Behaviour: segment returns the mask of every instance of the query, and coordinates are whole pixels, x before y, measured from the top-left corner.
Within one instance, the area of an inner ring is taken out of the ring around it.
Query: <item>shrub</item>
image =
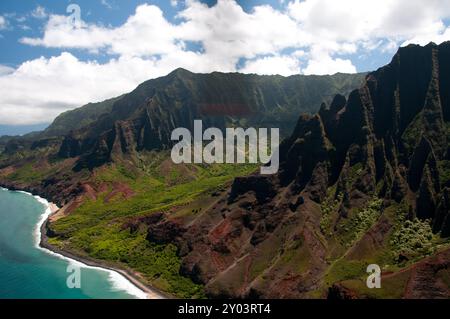
[[[398,226],[392,235],[390,240],[390,244],[392,247],[393,257],[395,262],[400,263],[411,260],[416,260],[432,254],[435,250],[435,246],[433,244],[433,235],[430,221],[426,220],[420,220],[416,218],[412,220],[404,220],[404,217],[402,221],[402,217]],[[399,215],[404,216],[404,214]]]

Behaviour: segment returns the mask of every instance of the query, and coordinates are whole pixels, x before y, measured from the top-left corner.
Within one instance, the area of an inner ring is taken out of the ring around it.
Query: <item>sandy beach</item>
[[[62,250],[48,243],[47,230],[47,225],[49,220],[53,215],[57,214],[60,209],[55,203],[49,203],[49,208],[51,212],[47,219],[42,224],[40,230],[40,247],[47,249],[55,253],[74,260],[91,267],[96,267],[106,269],[118,273],[124,277],[135,286],[146,294],[147,299],[162,299],[171,298],[171,296],[152,287],[150,287],[143,283],[140,274],[136,272],[117,268],[110,265],[105,262],[96,260],[70,252]]]
[[[121,269],[104,261],[96,260],[86,256],[81,256],[74,252],[62,250],[48,243],[47,228],[48,221],[54,220],[52,218],[57,217],[59,218],[58,212],[64,211],[64,207],[60,208],[54,203],[48,201],[38,196],[36,196],[27,191],[20,190],[16,188],[11,189],[2,185],[0,187],[5,190],[21,192],[35,197],[39,201],[47,206],[50,211],[50,213],[46,215],[45,220],[41,220],[38,225],[40,227],[38,235],[40,238],[39,245],[41,248],[49,250],[51,252],[76,261],[88,266],[91,267],[101,268],[107,270],[112,271],[121,275],[133,285],[146,294],[147,299],[169,299],[174,297],[169,294],[147,285],[148,284],[143,283],[143,279],[139,273],[129,269]]]

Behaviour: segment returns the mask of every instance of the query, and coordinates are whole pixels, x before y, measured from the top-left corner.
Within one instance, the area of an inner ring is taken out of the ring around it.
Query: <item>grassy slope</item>
[[[52,124],[41,133],[42,137],[55,136],[63,136],[73,130],[76,130],[89,125],[96,121],[100,116],[111,111],[114,103],[122,97],[122,96],[121,96],[96,103],[90,103],[73,110],[67,111],[61,114],[54,120]]]
[[[338,282],[358,293],[359,296],[365,296],[369,298],[402,298],[409,276],[408,267],[420,260],[450,247],[450,240],[440,238],[438,234],[433,234],[429,221],[411,220],[405,220],[408,213],[407,205],[395,203],[381,210],[381,201],[375,197],[363,207],[352,212],[349,217],[339,224],[336,232],[331,232],[331,221],[336,214],[337,207],[340,199],[334,201],[330,199],[322,205],[322,214],[321,231],[327,239],[330,248],[329,265],[324,277],[322,287],[315,296],[324,296],[331,285]],[[379,264],[383,273],[399,274],[395,276],[390,275],[382,278],[382,289],[369,289],[366,285],[367,274],[366,267],[370,264]],[[365,233],[385,221],[390,225],[390,229],[384,237],[382,244],[374,246]],[[335,186],[329,189],[330,198],[334,197]]]
[[[198,202],[208,202],[201,199],[209,193],[231,181],[236,176],[245,175],[255,170],[255,165],[214,165],[210,166],[194,165],[184,166],[170,165],[164,156],[154,154],[143,159],[141,170],[133,172],[122,166],[113,165],[102,168],[95,172],[93,182],[99,185],[109,185],[108,190],[99,194],[96,199],[89,199],[68,216],[53,222],[51,227],[59,236],[50,240],[52,244],[98,259],[114,263],[119,266],[136,270],[141,273],[146,281],[155,287],[179,297],[203,297],[202,287],[195,284],[189,279],[179,275],[180,261],[176,254],[175,245],[158,245],[150,243],[146,240],[147,229],[143,227],[132,233],[122,225],[134,218],[145,216],[157,211],[166,211],[174,207],[183,214],[196,214]],[[128,185],[135,194],[130,198],[126,199],[120,194],[106,201],[106,198],[115,182]],[[186,179],[186,175],[191,177]]]
[[[51,226],[60,236],[51,239],[51,243],[87,256],[103,260],[117,266],[138,270],[149,284],[180,297],[203,297],[202,287],[179,275],[180,261],[174,245],[158,245],[149,243],[146,239],[147,229],[143,226],[135,232],[121,227],[130,220],[151,214],[156,211],[174,211],[172,216],[192,218],[211,203],[211,192],[223,188],[236,176],[247,175],[256,169],[253,165],[173,165],[165,153],[139,154],[140,168],[128,167],[126,162],[103,167],[95,171],[89,181],[99,189],[106,185],[96,198],[86,201],[70,215],[56,221]],[[310,297],[323,297],[331,284],[339,282],[360,294],[375,298],[396,298],[402,296],[408,277],[407,267],[419,260],[449,246],[449,242],[433,235],[428,221],[405,221],[407,207],[401,204],[394,204],[381,211],[379,199],[374,198],[364,207],[349,212],[349,218],[339,222],[337,229],[333,230],[341,197],[335,198],[336,186],[329,188],[329,197],[321,204],[322,218],[319,229],[326,242],[329,253],[327,260],[329,264],[324,275],[322,287]],[[34,161],[35,165],[25,164],[4,178],[25,183],[36,182],[65,167],[62,161],[42,162]],[[308,256],[297,242],[291,244],[276,264],[281,267],[302,273]],[[367,289],[365,282],[367,275],[365,268],[372,263],[379,264],[384,272],[392,272],[400,274],[383,279],[383,290]],[[381,246],[375,247],[367,243],[366,232],[380,223],[385,218],[391,226]],[[270,253],[278,251],[273,247],[261,247],[261,254],[251,267],[251,280],[262,274],[269,260],[272,265],[274,256]],[[135,194],[126,200],[121,193],[109,199],[109,195],[117,183],[127,186]],[[355,165],[350,172],[349,183],[362,173],[361,167]],[[399,260],[400,255],[407,257]],[[49,151],[43,151],[41,156]]]
[[[93,199],[87,200],[71,214],[52,223],[51,227],[59,236],[50,240],[51,243],[80,254],[105,261],[113,265],[138,271],[149,284],[179,297],[203,297],[202,287],[179,275],[180,260],[173,245],[157,245],[146,241],[147,228],[143,226],[135,232],[123,227],[128,221],[160,211],[172,211],[172,216],[192,218],[212,202],[210,193],[223,188],[236,176],[248,175],[257,167],[250,165],[175,165],[170,162],[166,153],[140,155],[140,169],[115,164],[98,169],[89,180],[94,185],[107,187]],[[425,221],[405,221],[407,207],[401,204],[394,204],[381,211],[380,200],[374,198],[364,207],[351,211],[348,218],[338,224],[337,230],[332,231],[341,197],[334,199],[336,187],[329,187],[329,197],[321,204],[322,216],[320,231],[329,249],[328,264],[321,288],[310,297],[323,297],[331,284],[339,282],[360,294],[375,298],[399,298],[403,293],[408,277],[407,267],[419,260],[449,246],[449,243],[432,234],[430,224]],[[45,165],[45,169],[24,165],[5,178],[28,183],[38,180],[60,168],[60,161]],[[294,243],[276,263],[283,267],[303,273],[307,257]],[[367,275],[365,268],[372,263],[379,264],[384,272],[400,272],[398,276],[390,276],[383,281],[383,289],[367,289],[365,282]],[[383,245],[379,247],[367,246],[365,233],[385,218],[392,227],[385,237]],[[278,249],[260,247],[262,254],[251,266],[252,279],[261,274],[268,260],[274,259],[271,253]],[[135,194],[127,199],[120,193],[112,198],[108,198],[116,183],[128,186]],[[349,179],[353,180],[361,171],[355,166]],[[407,259],[399,260],[399,255],[406,255]]]

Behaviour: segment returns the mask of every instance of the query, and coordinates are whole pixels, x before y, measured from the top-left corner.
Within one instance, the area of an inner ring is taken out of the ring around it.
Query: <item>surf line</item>
[[[43,205],[45,209],[34,229],[34,243],[36,248],[50,255],[66,261],[71,265],[82,268],[88,269],[92,269],[109,273],[108,279],[113,289],[125,291],[131,295],[139,299],[147,299],[148,297],[147,293],[135,285],[123,275],[113,270],[100,267],[91,266],[74,259],[65,256],[43,247],[40,245],[42,236],[41,229],[43,225],[52,213],[50,203],[45,199],[24,191],[12,191],[34,197],[37,201]],[[10,191],[9,189],[2,188],[2,190]]]

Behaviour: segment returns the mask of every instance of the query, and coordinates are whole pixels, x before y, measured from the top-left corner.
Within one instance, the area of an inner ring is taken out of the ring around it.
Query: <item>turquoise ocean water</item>
[[[110,299],[135,298],[144,296],[143,292],[138,289],[117,273],[86,267],[80,267],[80,288],[68,289],[67,278],[72,274],[67,271],[69,263],[77,265],[81,264],[60,257],[37,247],[37,241],[38,235],[37,226],[47,208],[44,201],[27,194],[19,192],[11,192],[0,188],[0,299],[19,298],[43,299],[56,298],[60,299],[73,298],[79,299],[92,298]]]

